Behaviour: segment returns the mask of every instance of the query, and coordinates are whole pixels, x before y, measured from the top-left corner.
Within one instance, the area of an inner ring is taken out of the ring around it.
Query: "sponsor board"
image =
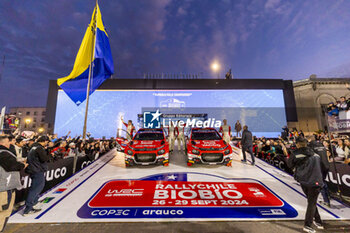
[[[339,186],[342,196],[350,197],[350,167],[348,164],[338,163],[335,164],[331,163],[328,175],[326,179],[328,187],[331,192],[336,193],[338,192],[338,187],[337,183]],[[348,203],[349,203],[348,198],[347,198],[342,201],[346,201]]]
[[[330,163],[330,166],[328,174],[325,180],[327,183],[328,189],[331,193],[338,194],[338,184],[343,197],[350,197],[350,166],[346,164],[342,163]],[[267,163],[260,163],[259,165],[260,167],[269,168],[269,164],[275,167],[280,169],[280,171],[274,169],[273,172],[283,177],[288,177],[288,175],[286,174],[293,175],[293,171],[287,166],[287,159],[284,155],[276,154],[271,155],[262,153],[258,153],[258,157],[265,161]],[[343,198],[342,201],[349,203],[348,198]]]
[[[328,117],[329,130],[330,132],[334,132],[343,133],[350,132],[350,112],[348,111],[339,111],[339,116],[329,116],[327,112],[326,117],[327,119]]]
[[[44,193],[51,189],[62,182],[66,180],[73,175],[73,170],[74,158],[70,157],[70,158],[61,159],[53,162],[48,163],[48,170],[45,174],[45,186],[41,193]],[[21,171],[21,176],[22,186],[16,190],[16,204],[24,200],[29,188],[31,185],[32,181],[29,175]],[[87,157],[77,157],[77,164],[76,171],[78,172],[89,165],[94,161],[90,161]],[[67,184],[67,187],[71,185],[77,181],[73,181],[69,184]],[[85,172],[90,170],[87,169]],[[94,166],[96,165],[91,165]]]
[[[77,214],[79,218],[205,218],[209,219],[252,218],[293,218],[298,215],[297,211],[291,206],[261,183],[253,179],[228,179],[222,178],[215,182],[211,181],[213,179],[212,175],[196,173],[196,176],[202,181],[194,180],[188,180],[188,173],[166,173],[147,177],[137,180],[114,180],[106,182],[79,210]]]
[[[206,128],[210,127],[213,128],[213,127],[217,128],[221,127],[222,123],[220,120],[216,120],[215,118],[209,118],[205,120],[195,119],[192,118],[192,116],[184,114],[183,116],[187,116],[185,120],[177,120],[171,119],[172,114],[162,114],[158,108],[155,112],[153,111],[144,111],[143,114],[143,127],[146,128],[153,128],[170,127],[171,124],[175,127],[180,127],[182,128],[186,126],[186,127],[195,128],[193,127],[202,128]],[[167,116],[167,121],[161,116]],[[172,116],[176,116],[178,114],[176,114]],[[172,124],[169,123],[171,122]]]

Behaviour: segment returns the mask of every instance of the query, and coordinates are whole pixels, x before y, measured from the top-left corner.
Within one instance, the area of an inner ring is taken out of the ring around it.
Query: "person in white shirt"
[[[17,161],[21,162],[25,162],[26,160],[26,158],[23,158],[23,147],[25,143],[25,142],[22,137],[18,137],[20,138],[16,138],[16,140],[14,146],[16,152],[17,160]]]
[[[183,125],[178,125],[176,128],[177,136],[178,150],[181,151],[182,149],[182,144],[185,149],[185,138],[184,131],[186,124]]]
[[[344,143],[342,139],[338,139],[336,147],[337,158],[334,158],[338,161],[341,161],[345,159],[345,147]]]
[[[227,125],[227,120],[225,119],[223,120],[223,124],[220,128],[220,133],[222,133],[223,140],[228,144],[230,143],[231,137],[231,126]]]
[[[175,129],[174,125],[172,121],[169,122],[168,131],[168,139],[169,147],[169,151],[172,152],[174,148],[175,139],[176,137],[175,133]]]
[[[77,149],[75,143],[71,142],[69,145],[69,151],[67,156],[63,158],[65,158],[74,157],[77,153]]]
[[[339,110],[348,110],[348,104],[346,100],[345,96],[341,96],[343,97],[340,97]]]
[[[344,148],[345,154],[344,163],[349,164],[350,164],[350,139],[348,138],[344,140],[345,150]]]

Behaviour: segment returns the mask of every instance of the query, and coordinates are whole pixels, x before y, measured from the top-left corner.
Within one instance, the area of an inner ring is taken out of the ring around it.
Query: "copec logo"
[[[162,112],[161,114],[158,108],[156,112],[144,112],[143,115],[144,122],[143,127],[146,128],[154,128],[169,127],[171,122],[173,127],[187,127],[194,128],[194,127],[198,128],[207,127],[216,128],[220,128],[223,122],[214,118],[209,118],[206,120],[201,120],[193,118],[192,119],[188,118],[185,120],[176,120],[174,121],[170,118],[166,120],[163,116],[162,118]]]
[[[179,218],[205,218],[209,219],[222,218],[292,218],[298,215],[296,210],[258,181],[247,179],[241,179],[233,180],[221,179],[216,176],[217,182],[212,181],[214,177],[208,178],[209,174],[192,174],[194,181],[188,181],[188,173],[165,173],[147,177],[143,180],[115,180],[105,183],[79,210],[77,214],[80,218]]]

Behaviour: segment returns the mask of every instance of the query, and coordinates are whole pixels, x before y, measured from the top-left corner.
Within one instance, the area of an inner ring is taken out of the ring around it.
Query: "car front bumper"
[[[227,165],[232,163],[232,158],[233,154],[232,153],[225,155],[223,155],[222,160],[218,161],[212,161],[212,162],[204,160],[202,156],[202,153],[199,155],[194,154],[190,153],[188,153],[188,163],[197,164],[204,164],[215,165],[220,164]],[[217,151],[216,153],[212,153],[214,154],[218,153]],[[208,152],[207,154],[209,154]]]
[[[153,165],[157,164],[161,165],[165,165],[169,163],[169,153],[166,153],[162,155],[157,155],[156,152],[146,153],[149,154],[156,154],[155,159],[152,160],[154,161],[141,161],[137,159],[136,158],[138,153],[134,153],[136,154],[132,155],[125,154],[125,162],[127,166],[140,165]],[[141,153],[139,153],[139,154],[143,154]]]

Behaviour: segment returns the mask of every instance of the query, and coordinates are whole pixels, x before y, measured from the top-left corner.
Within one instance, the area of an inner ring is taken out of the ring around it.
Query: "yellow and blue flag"
[[[90,91],[89,95],[93,93],[100,85],[114,73],[113,60],[107,32],[104,27],[100,10],[98,4],[96,4],[90,23],[86,31],[74,63],[73,69],[68,76],[58,79],[57,83],[74,102],[79,105],[87,98],[87,88],[89,72],[89,66],[92,61],[93,67],[93,71],[90,83]],[[94,36],[96,31],[96,37]]]

